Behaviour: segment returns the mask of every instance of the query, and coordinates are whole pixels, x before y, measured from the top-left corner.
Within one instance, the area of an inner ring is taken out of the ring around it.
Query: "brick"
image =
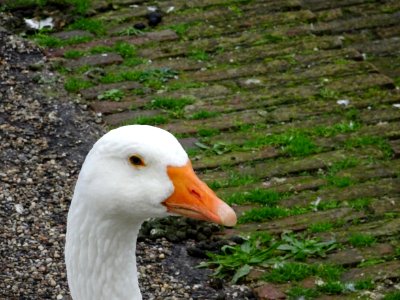
[[[83,57],[76,59],[67,60],[65,64],[66,68],[75,68],[83,66],[104,66],[114,64],[119,64],[123,62],[123,58],[118,54],[114,53],[102,53],[104,54],[99,54],[87,56],[83,56]]]
[[[116,89],[124,91],[127,91],[141,88],[142,86],[141,84],[134,82],[119,82],[121,83],[105,84],[104,84],[89,88],[81,90],[80,93],[84,98],[88,100],[92,99],[96,99],[98,95],[100,95],[109,90]]]
[[[72,38],[81,37],[93,37],[95,36],[91,33],[87,31],[81,30],[73,30],[71,31],[67,31],[59,32],[51,34],[51,36],[58,38],[62,40],[67,40]]]

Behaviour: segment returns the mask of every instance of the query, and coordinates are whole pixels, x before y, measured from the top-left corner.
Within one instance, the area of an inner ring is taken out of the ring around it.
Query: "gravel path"
[[[0,26],[0,175],[1,179],[0,192],[0,299],[69,299],[63,255],[67,211],[72,194],[72,189],[84,157],[94,141],[105,132],[96,116],[64,93],[60,78],[50,70],[40,50],[32,44],[9,33]],[[138,243],[138,259],[141,283],[144,299],[247,299],[252,296],[250,290],[242,286],[225,286],[208,281],[209,270],[192,269],[200,260],[188,256],[185,248],[193,243],[189,241],[174,245],[164,239],[153,241],[146,240]],[[3,25],[7,20],[5,15],[0,15]]]

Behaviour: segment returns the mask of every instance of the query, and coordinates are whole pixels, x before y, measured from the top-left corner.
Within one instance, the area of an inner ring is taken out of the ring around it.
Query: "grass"
[[[367,279],[363,280],[359,280],[354,283],[354,287],[358,290],[369,290],[374,288],[375,286],[374,281],[370,279]]]
[[[47,0],[6,0],[2,5],[4,6],[0,8],[6,10],[13,9],[31,7],[36,7],[34,6],[43,7],[51,2],[54,3],[66,4],[70,5],[74,12],[78,14],[83,15],[87,11],[90,6],[91,0],[51,0],[53,1]]]
[[[345,290],[344,284],[339,281],[329,281],[317,287],[317,290],[323,293],[333,295],[342,294]]]
[[[201,137],[209,137],[214,136],[220,133],[220,131],[218,129],[214,128],[200,128],[199,130],[198,128],[197,134]]]
[[[230,172],[228,178],[224,180],[218,180],[210,182],[208,182],[208,184],[212,189],[216,189],[230,187],[240,186],[253,183],[257,181],[257,178],[249,175],[246,175],[234,172]]]
[[[348,242],[354,247],[366,247],[371,246],[377,242],[376,238],[370,235],[366,234],[358,233],[353,233],[349,238]]]
[[[164,124],[168,122],[168,118],[164,116],[159,115],[157,116],[146,116],[138,117],[128,121],[124,122],[124,125],[132,125],[136,124],[145,125],[159,125]]]
[[[328,222],[319,222],[312,224],[308,227],[308,230],[312,233],[326,232],[334,228],[334,224],[330,222],[326,221]]]
[[[44,32],[40,32],[36,34],[31,37],[41,46],[46,47],[53,48],[70,45],[73,45],[85,42],[92,40],[92,38],[90,37],[74,37],[66,40],[62,40],[58,38],[50,36]]]
[[[175,76],[179,73],[175,71],[168,68],[162,68],[158,69],[139,70],[129,71],[125,71],[117,73],[109,73],[104,76],[100,79],[101,83],[114,83],[124,81],[136,81],[141,83],[145,86],[151,88],[160,89],[167,82],[171,79],[175,78]]]
[[[384,156],[386,159],[390,159],[393,155],[393,151],[390,145],[387,140],[381,137],[375,136],[360,136],[362,137],[358,137],[352,138],[346,141],[345,146],[348,148],[359,148],[372,145],[377,147],[383,152]]]
[[[337,176],[327,176],[328,184],[336,187],[341,188],[347,187],[353,184],[354,182],[350,177],[344,176],[343,177]]]
[[[400,298],[400,291],[393,291],[395,292],[390,292],[384,296],[383,300],[399,300]]]
[[[159,108],[168,110],[173,111],[178,111],[182,109],[187,105],[191,104],[195,101],[191,98],[187,97],[178,98],[166,97],[157,97],[153,99],[152,99],[148,107],[153,109],[155,108]]]
[[[209,56],[207,52],[201,49],[193,49],[187,54],[188,58],[198,61],[207,61],[209,60]]]
[[[296,286],[291,288],[285,293],[289,296],[289,299],[297,300],[300,299],[309,299],[316,298],[319,294],[319,292],[314,289],[310,288],[305,288],[300,286]]]
[[[80,18],[67,27],[70,29],[79,30],[83,30],[88,31],[98,36],[101,36],[106,34],[105,24],[100,20],[91,19],[85,18]]]
[[[122,90],[116,89],[111,89],[106,91],[97,97],[100,100],[104,100],[119,101],[123,98],[125,94]]]
[[[198,120],[199,119],[205,119],[215,117],[220,115],[220,113],[211,111],[209,111],[201,110],[191,115],[189,118],[190,119]]]
[[[274,219],[279,218],[285,217],[290,215],[289,211],[287,209],[278,207],[262,207],[260,208],[254,208],[245,212],[239,217],[238,222],[240,224],[252,222],[261,222]]]
[[[272,282],[276,283],[297,282],[311,276],[316,276],[330,282],[334,280],[338,280],[343,272],[343,268],[339,266],[334,265],[322,264],[310,264],[295,262],[283,262],[279,267],[272,269],[272,271],[263,276],[263,279]]]
[[[191,26],[190,24],[186,23],[179,23],[181,24],[177,24],[168,26],[168,28],[176,32],[179,37],[182,38],[183,38],[187,31]]]
[[[69,92],[73,92],[75,93],[83,89],[91,87],[92,85],[93,84],[88,81],[86,81],[80,78],[71,77],[67,78],[64,84],[64,88]]]
[[[84,56],[85,52],[77,50],[69,50],[65,52],[64,53],[64,57],[68,59],[74,59]]]
[[[254,189],[254,190],[246,192],[235,193],[229,196],[226,200],[230,204],[235,204],[256,203],[263,204],[271,206],[275,206],[279,201],[287,196],[287,194],[279,193],[271,190],[261,189]]]

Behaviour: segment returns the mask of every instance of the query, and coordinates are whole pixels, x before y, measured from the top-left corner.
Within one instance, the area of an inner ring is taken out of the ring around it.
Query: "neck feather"
[[[73,201],[68,217],[65,255],[66,259],[68,279],[71,294],[74,300],[105,299],[111,299],[138,300],[142,299],[139,289],[135,255],[137,234],[140,228],[141,222],[128,222],[124,220],[117,220],[99,216],[83,205],[74,205],[79,201]]]

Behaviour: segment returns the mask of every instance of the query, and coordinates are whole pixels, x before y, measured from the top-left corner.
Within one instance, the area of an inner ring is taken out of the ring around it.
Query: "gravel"
[[[64,91],[61,78],[50,70],[48,62],[39,49],[31,43],[12,34],[2,27],[9,19],[8,15],[1,13],[0,18],[0,279],[0,299],[69,299],[63,255],[66,225],[66,218],[74,184],[85,155],[97,138],[106,131],[101,124],[101,120],[76,99]],[[232,286],[209,278],[210,270],[201,270],[193,268],[202,260],[188,255],[187,249],[195,247],[195,242],[191,238],[208,238],[209,229],[200,230],[198,224],[194,227],[201,235],[186,234],[174,244],[160,235],[150,239],[144,234],[138,243],[137,249],[141,288],[145,299],[253,299],[250,289],[244,286]]]

